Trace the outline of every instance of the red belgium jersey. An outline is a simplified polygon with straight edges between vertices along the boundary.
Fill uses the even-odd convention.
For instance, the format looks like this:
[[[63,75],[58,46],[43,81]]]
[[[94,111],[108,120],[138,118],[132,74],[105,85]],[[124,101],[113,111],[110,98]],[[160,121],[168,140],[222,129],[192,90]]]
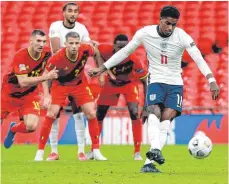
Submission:
[[[140,61],[135,54],[132,54],[124,60],[119,64],[115,66],[110,69],[112,73],[116,76],[116,80],[111,80],[113,79],[109,78],[109,81],[115,85],[120,86],[124,85],[131,82],[132,81],[136,80],[136,78],[142,78],[147,75],[148,72],[143,67]],[[113,46],[109,44],[100,44],[98,47],[101,56],[106,62],[114,53]]]
[[[29,51],[28,53],[28,48],[25,48],[18,50],[14,57],[13,61],[10,67],[9,71],[3,78],[2,91],[2,95],[6,95],[17,98],[20,98],[36,90],[37,86],[27,87],[21,88],[19,84],[16,76],[19,75],[27,75],[30,77],[36,77],[41,75],[45,68],[47,61],[51,56],[51,54],[50,50],[45,48],[41,54],[40,58],[36,60],[30,56]]]
[[[66,48],[63,48],[60,50],[48,60],[48,65],[47,63],[46,69],[49,71],[53,69],[55,66],[58,71],[58,78],[55,80],[53,80],[53,84],[56,85],[70,85],[68,86],[76,85],[80,83],[84,80],[84,74],[83,70],[89,56],[94,56],[94,50],[92,46],[88,44],[81,44],[78,51],[78,56],[76,61],[73,61],[68,58],[66,54]]]

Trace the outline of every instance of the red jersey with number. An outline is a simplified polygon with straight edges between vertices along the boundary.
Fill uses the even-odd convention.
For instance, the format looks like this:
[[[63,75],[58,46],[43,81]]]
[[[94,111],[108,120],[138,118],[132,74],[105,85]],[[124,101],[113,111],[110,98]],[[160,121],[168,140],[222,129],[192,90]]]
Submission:
[[[115,75],[116,79],[116,80],[111,79],[108,74],[108,80],[115,85],[120,86],[124,85],[131,82],[132,81],[136,80],[136,78],[141,78],[145,77],[148,73],[147,70],[144,69],[140,61],[135,54],[132,54],[124,60],[119,64],[115,66],[110,69],[113,74]],[[98,48],[100,52],[101,57],[106,61],[114,54],[113,46],[109,44],[102,44],[98,46]]]
[[[49,49],[45,48],[41,54],[40,58],[36,60],[30,56],[29,51],[28,53],[28,48],[24,48],[17,51],[17,52],[14,57],[13,61],[10,67],[9,71],[3,78],[2,91],[3,95],[8,95],[15,98],[20,98],[36,90],[37,86],[27,87],[21,88],[19,84],[16,76],[19,75],[27,75],[30,77],[35,77],[40,76],[43,71],[44,71],[47,61],[51,56],[51,53]]]
[[[92,46],[87,44],[81,44],[78,51],[78,56],[76,61],[72,61],[67,57],[66,52],[66,48],[64,48],[60,50],[54,55],[50,58],[46,67],[47,70],[49,71],[56,67],[56,70],[58,70],[58,78],[55,80],[53,80],[53,84],[56,85],[77,85],[83,81],[85,77],[83,70],[89,56],[94,56],[94,50]]]

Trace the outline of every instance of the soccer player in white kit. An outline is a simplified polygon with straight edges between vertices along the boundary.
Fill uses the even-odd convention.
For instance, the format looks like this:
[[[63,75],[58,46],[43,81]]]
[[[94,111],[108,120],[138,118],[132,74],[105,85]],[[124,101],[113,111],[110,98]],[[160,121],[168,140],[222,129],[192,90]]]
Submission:
[[[183,89],[183,85],[181,63],[183,53],[186,48],[189,54],[196,63],[199,69],[209,82],[213,100],[217,99],[219,95],[219,88],[213,75],[210,69],[203,58],[199,50],[196,46],[192,38],[182,29],[176,27],[180,14],[177,8],[173,6],[164,6],[160,13],[160,24],[147,26],[137,31],[132,40],[125,47],[115,54],[106,62],[98,68],[91,69],[88,73],[90,77],[98,75],[116,65],[122,61],[135,50],[142,43],[146,51],[149,64],[148,88],[146,98],[146,110],[148,114],[148,133],[151,143],[150,149],[146,154],[147,158],[144,165],[141,169],[141,172],[160,172],[151,161],[156,162],[159,164],[163,164],[165,160],[162,155],[161,151],[166,141],[170,123],[172,119],[181,114],[182,109]]]
[[[78,33],[80,36],[80,41],[85,42],[91,42],[88,31],[84,25],[76,21],[77,18],[79,14],[79,7],[77,4],[73,3],[67,3],[63,8],[63,14],[64,20],[62,21],[57,21],[52,23],[49,30],[49,34],[51,45],[52,53],[54,54],[63,47],[65,47],[65,35],[70,32],[74,31]],[[78,145],[78,159],[81,160],[87,160],[87,158],[84,151],[85,141],[85,130],[84,119],[83,114],[80,109],[76,107],[74,101],[69,97],[72,106],[73,116],[75,123],[75,129]],[[59,156],[57,148],[58,143],[59,121],[59,117],[53,124],[51,129],[50,138],[51,152],[48,157],[47,160],[58,160]]]

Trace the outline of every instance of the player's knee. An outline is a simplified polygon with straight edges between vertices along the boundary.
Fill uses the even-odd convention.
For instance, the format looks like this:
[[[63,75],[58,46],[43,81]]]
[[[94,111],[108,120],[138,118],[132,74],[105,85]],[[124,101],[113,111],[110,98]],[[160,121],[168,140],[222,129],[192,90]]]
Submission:
[[[131,120],[137,120],[138,118],[138,109],[136,108],[131,108],[129,109]]]
[[[27,122],[26,125],[26,130],[30,132],[32,132],[36,130],[37,128],[38,123],[37,123],[30,121],[31,122]]]
[[[153,106],[148,106],[147,109],[148,114],[152,114],[156,115],[159,120],[161,117],[161,110],[159,106],[157,105],[151,105]]]
[[[90,111],[86,113],[85,114],[87,118],[88,119],[92,119],[96,118],[96,111],[94,110],[92,111]]]
[[[170,120],[171,121],[176,117],[177,113],[175,110],[171,110],[173,111],[164,111],[161,118],[161,121]]]
[[[58,111],[51,109],[49,111],[48,109],[47,116],[54,119],[56,119],[58,117],[59,111]]]

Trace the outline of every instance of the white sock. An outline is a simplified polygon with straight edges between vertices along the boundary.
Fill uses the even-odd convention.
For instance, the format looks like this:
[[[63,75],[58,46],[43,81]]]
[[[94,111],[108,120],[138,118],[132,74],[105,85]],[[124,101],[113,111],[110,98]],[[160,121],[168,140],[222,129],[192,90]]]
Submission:
[[[93,153],[95,154],[100,153],[100,150],[98,149],[93,149]]]
[[[170,126],[170,120],[165,120],[161,122],[159,128],[160,126],[160,143],[161,151],[164,146],[167,140],[168,131]]]
[[[82,152],[84,153],[85,141],[85,129],[84,120],[83,113],[76,113],[78,114],[74,114],[73,116],[75,123],[75,131],[77,139],[78,145],[78,154]]]
[[[161,151],[164,146],[167,140],[167,136],[170,125],[170,120],[165,120],[161,122],[159,128],[160,126],[160,143]],[[154,163],[154,161],[151,162]]]
[[[152,161],[150,161],[147,157],[144,164],[145,165],[152,163]]]
[[[159,149],[159,151],[161,147],[160,144],[160,131],[159,127],[160,123],[159,119],[154,114],[150,114],[148,118],[148,135],[150,139],[151,143],[151,149]]]
[[[59,124],[59,118],[57,118],[52,125],[51,131],[49,136],[51,149],[51,152],[54,153],[58,154],[57,145],[58,147],[58,140]]]
[[[40,149],[38,149],[37,153],[43,155],[44,154],[44,150]]]

